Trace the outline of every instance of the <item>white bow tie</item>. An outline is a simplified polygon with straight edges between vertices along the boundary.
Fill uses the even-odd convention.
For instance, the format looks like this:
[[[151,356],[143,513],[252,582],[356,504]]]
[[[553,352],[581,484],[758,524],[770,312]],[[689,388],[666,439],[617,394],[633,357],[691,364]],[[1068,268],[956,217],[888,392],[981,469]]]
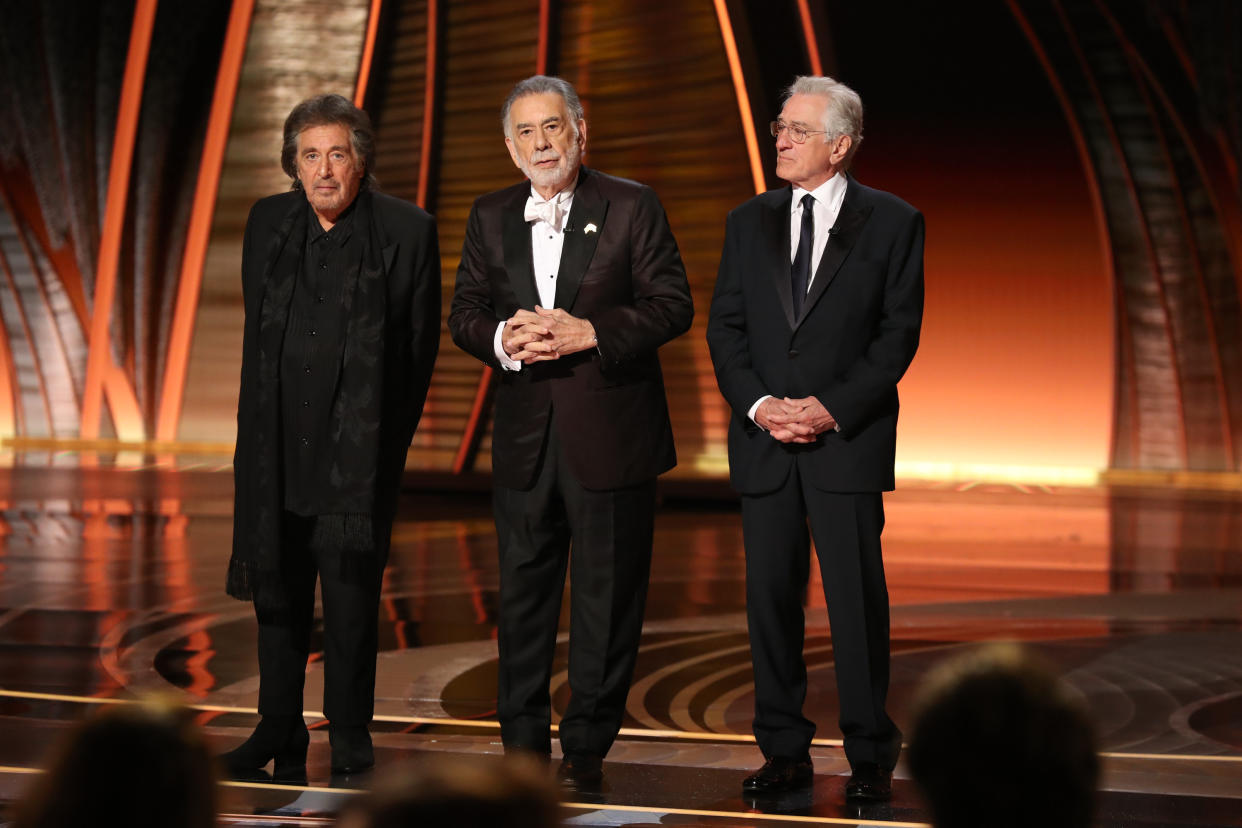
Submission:
[[[532,221],[541,220],[548,224],[558,233],[561,229],[561,223],[565,215],[558,196],[548,201],[538,200],[532,195],[527,201],[524,212],[524,220],[528,222]]]

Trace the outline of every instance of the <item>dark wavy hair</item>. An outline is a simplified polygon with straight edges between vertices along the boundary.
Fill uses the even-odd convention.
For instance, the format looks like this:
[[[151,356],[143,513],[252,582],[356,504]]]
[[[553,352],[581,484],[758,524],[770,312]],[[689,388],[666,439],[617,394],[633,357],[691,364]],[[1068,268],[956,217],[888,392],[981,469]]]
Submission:
[[[994,828],[1088,828],[1092,823],[1100,768],[1093,725],[1083,697],[1062,681],[1045,661],[1014,644],[993,643],[937,666],[929,674],[912,707],[913,724],[907,755],[911,777],[927,798],[935,828],[969,828],[985,824]]]
[[[311,127],[340,124],[349,131],[355,155],[363,160],[365,172],[361,184],[362,188],[378,188],[378,183],[373,172],[375,160],[375,141],[374,130],[368,114],[343,96],[336,94],[326,94],[305,99],[294,107],[284,123],[281,162],[283,170],[292,178],[292,189],[301,189],[302,185],[298,175],[297,154],[298,135],[303,131]]]
[[[194,722],[194,711],[157,700],[140,704],[127,704],[99,712],[63,736],[53,754],[46,773],[37,779],[15,808],[13,828],[71,828],[88,825],[134,828],[215,828],[218,803],[215,762],[202,731]]]

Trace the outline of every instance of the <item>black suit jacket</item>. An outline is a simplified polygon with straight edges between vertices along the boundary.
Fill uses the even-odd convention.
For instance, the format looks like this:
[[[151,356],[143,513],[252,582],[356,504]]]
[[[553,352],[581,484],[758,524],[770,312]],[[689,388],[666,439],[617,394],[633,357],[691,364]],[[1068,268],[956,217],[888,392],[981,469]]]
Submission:
[[[439,343],[440,319],[440,261],[435,220],[416,205],[364,189],[355,200],[355,232],[367,234],[363,259],[349,270],[346,297],[352,305],[341,354],[319,367],[339,372],[330,421],[335,443],[325,449],[323,459],[333,486],[339,488],[340,511],[371,514],[378,551],[386,551],[396,498],[409,444],[422,412]],[[283,496],[279,441],[278,346],[265,360],[263,341],[279,343],[301,253],[295,246],[304,243],[308,215],[306,195],[298,189],[259,200],[251,209],[243,239],[242,274],[245,317],[235,459],[234,559],[230,568],[229,593],[248,599],[275,565]]]
[[[526,365],[519,371],[502,370],[492,347],[497,324],[522,308],[532,311],[539,300],[533,268],[530,226],[522,216],[531,185],[526,181],[478,198],[470,214],[448,323],[455,344],[498,371],[492,439],[493,480],[506,488],[525,489],[531,485],[552,412],[566,458],[577,481],[589,489],[614,489],[648,480],[676,465],[675,453],[657,348],[689,328],[694,311],[680,252],[658,199],[650,187],[583,168],[580,173],[567,223],[554,303],[574,316],[589,319],[595,327],[599,347],[556,360]]]
[[[813,484],[822,490],[848,492],[892,490],[894,483],[894,458],[898,404],[897,383],[912,360],[918,344],[923,304],[923,218],[914,208],[890,194],[863,186],[850,178],[838,218],[798,320],[793,317],[790,275],[790,187],[767,191],[729,213],[707,336],[720,390],[733,410],[728,437],[731,482],[742,494],[763,494],[784,484],[796,454]],[[840,431],[823,433],[813,445],[785,445],[774,439],[748,419],[748,409],[764,394],[782,397],[816,396],[840,425]]]

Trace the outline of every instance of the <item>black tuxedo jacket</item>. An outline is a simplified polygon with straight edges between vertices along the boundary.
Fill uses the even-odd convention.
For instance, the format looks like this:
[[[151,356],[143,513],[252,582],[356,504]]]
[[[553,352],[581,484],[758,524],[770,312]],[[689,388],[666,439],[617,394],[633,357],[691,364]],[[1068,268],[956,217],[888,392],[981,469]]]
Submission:
[[[676,458],[657,348],[689,328],[694,309],[681,257],[660,202],[649,187],[582,167],[575,191],[558,273],[555,306],[593,323],[599,347],[509,372],[500,367],[493,348],[496,326],[522,308],[533,311],[539,301],[533,268],[531,230],[522,213],[531,189],[528,180],[477,199],[470,214],[448,324],[455,344],[498,371],[492,438],[493,478],[498,485],[521,490],[530,487],[548,427],[555,427],[570,467],[578,482],[590,489],[614,489],[649,480],[674,466]]]
[[[890,194],[863,186],[851,178],[836,222],[799,318],[793,316],[790,271],[791,187],[768,191],[742,204],[729,214],[707,335],[720,390],[733,410],[728,437],[731,482],[743,495],[771,492],[785,483],[796,454],[812,485],[831,492],[890,491],[894,485],[894,458],[898,404],[897,383],[912,360],[918,344],[923,304],[923,217],[914,208]],[[838,423],[841,431],[824,433],[811,445],[785,445],[774,439],[748,419],[748,409],[767,393],[776,397],[817,397]]]

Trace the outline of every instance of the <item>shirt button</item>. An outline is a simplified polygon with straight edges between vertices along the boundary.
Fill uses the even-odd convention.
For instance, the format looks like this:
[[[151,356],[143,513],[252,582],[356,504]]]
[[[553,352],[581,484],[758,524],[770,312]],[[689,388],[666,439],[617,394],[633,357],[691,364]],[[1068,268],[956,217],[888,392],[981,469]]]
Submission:
[[[304,446],[308,446],[310,441],[307,437],[302,437],[300,442]]]
[[[790,349],[788,352],[788,356],[792,358],[799,356],[799,351],[796,349]]]
[[[302,403],[303,408],[308,408],[309,406],[309,401],[305,399]]]
[[[326,300],[324,296],[319,296],[315,299],[317,303],[322,303]]]
[[[320,268],[323,269],[327,269],[327,265],[325,261],[320,263]]]
[[[309,335],[313,337],[317,335],[315,330],[311,329],[308,333],[309,333]]]
[[[304,366],[304,372],[308,374],[311,373],[311,366],[308,364]]]

